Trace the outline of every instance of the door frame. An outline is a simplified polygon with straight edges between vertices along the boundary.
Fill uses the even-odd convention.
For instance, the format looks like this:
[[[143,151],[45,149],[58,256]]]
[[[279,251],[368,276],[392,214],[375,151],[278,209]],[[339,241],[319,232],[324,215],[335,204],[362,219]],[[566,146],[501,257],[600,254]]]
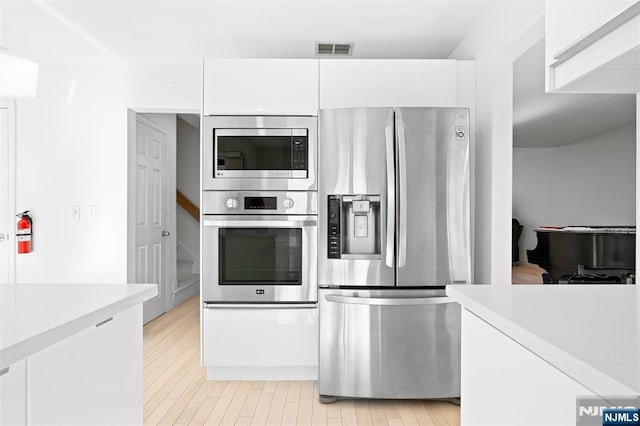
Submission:
[[[13,231],[15,228],[15,223],[12,219],[16,213],[16,166],[17,162],[16,143],[16,103],[15,99],[6,99],[0,99],[0,109],[6,109],[8,113],[7,120],[7,148],[8,156],[7,160],[6,177],[8,181],[8,189],[9,189],[7,205],[3,207],[7,210],[7,224],[1,224],[0,230],[6,227],[8,234],[6,243],[9,244],[8,275],[8,282],[15,284],[16,280],[16,251],[15,234]]]
[[[135,236],[136,174],[136,127],[139,119],[151,127],[166,133],[165,129],[143,117],[139,117],[139,114],[200,114],[200,110],[185,108],[159,108],[131,107],[127,110],[127,251],[126,255],[127,267],[127,283],[136,283]],[[176,243],[176,203],[169,200],[175,199],[176,189],[176,138],[167,137],[167,179],[168,183],[165,195],[169,201],[166,205],[165,218],[168,214],[167,224],[170,235],[166,240],[167,245],[166,250],[164,271],[167,277],[165,291],[165,312],[173,309],[175,302],[175,288],[177,284]]]

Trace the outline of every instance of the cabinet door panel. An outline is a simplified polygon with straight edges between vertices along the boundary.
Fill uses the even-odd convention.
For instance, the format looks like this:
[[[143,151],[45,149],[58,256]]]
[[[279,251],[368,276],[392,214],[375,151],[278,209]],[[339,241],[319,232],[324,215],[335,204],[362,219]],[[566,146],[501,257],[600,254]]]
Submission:
[[[25,361],[23,360],[13,364],[6,369],[0,370],[0,425],[13,425],[26,424],[26,386]]]
[[[457,105],[457,65],[455,60],[320,60],[320,108],[373,107],[418,107],[423,106],[452,107]]]
[[[102,325],[92,327],[53,345],[30,357],[28,366],[31,422],[35,424],[142,424],[142,313],[139,305],[117,315]]]
[[[317,115],[318,103],[318,61],[313,59],[209,59],[204,62],[203,115]]]
[[[574,425],[576,420],[576,397],[594,397],[591,391],[497,329],[464,308],[462,314],[462,343],[461,424],[470,425],[511,425],[518,424],[541,425]]]
[[[318,366],[318,309],[218,309],[204,309],[204,366],[231,367],[279,367]]]
[[[580,1],[552,0],[545,3],[546,31],[545,39],[548,62],[556,55],[580,39],[605,23],[635,3],[636,0],[610,0],[602,1],[584,0]]]

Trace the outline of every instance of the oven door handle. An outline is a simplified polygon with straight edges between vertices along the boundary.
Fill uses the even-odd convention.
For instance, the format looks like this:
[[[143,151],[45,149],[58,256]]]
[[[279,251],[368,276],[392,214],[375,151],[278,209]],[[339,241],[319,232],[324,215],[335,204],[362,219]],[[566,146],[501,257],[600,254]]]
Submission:
[[[235,221],[225,220],[226,221],[212,220],[209,221],[205,220],[203,225],[206,227],[274,227],[302,227],[317,226],[317,221],[270,221],[272,220],[264,221],[245,221],[239,220]]]
[[[203,302],[204,309],[260,309],[264,310],[269,309],[314,309],[318,307],[316,303],[243,303],[219,303]]]

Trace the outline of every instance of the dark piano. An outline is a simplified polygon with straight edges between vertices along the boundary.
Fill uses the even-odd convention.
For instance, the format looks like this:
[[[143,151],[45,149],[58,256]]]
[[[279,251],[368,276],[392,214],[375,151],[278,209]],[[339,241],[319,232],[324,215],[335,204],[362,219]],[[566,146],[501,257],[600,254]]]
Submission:
[[[593,226],[571,226],[560,228],[542,227],[535,231],[537,235],[537,245],[535,249],[526,251],[529,263],[537,264],[548,272],[552,283],[585,284],[592,283],[635,283],[635,227]]]

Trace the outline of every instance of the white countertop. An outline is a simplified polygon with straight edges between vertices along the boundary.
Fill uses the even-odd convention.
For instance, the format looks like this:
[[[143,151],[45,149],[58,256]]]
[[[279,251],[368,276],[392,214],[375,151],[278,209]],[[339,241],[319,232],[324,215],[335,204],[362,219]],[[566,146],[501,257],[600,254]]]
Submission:
[[[77,333],[157,295],[157,284],[107,284],[103,285],[87,284],[10,284],[0,286],[0,370],[67,337]]]
[[[543,285],[537,286],[453,285],[447,287],[447,294],[468,310],[551,364],[599,396],[616,395],[640,395],[640,290],[634,285]]]

